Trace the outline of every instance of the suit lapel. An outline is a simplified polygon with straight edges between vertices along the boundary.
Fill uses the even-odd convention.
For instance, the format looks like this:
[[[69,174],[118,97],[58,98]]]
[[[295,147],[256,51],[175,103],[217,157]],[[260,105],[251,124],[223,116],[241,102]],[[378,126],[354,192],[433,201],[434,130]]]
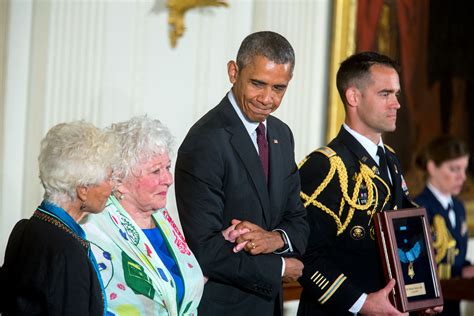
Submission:
[[[353,152],[353,153],[357,158],[360,161],[364,163],[371,168],[376,167],[378,167],[376,163],[369,154],[357,140],[347,131],[342,127],[340,131],[340,136],[343,142],[349,150]]]
[[[240,159],[253,183],[262,206],[264,222],[269,221],[270,203],[269,196],[264,174],[260,159],[253,143],[247,131],[232,107],[226,96],[221,105],[222,112],[228,124],[225,129],[230,135],[230,143],[234,150],[236,155]]]

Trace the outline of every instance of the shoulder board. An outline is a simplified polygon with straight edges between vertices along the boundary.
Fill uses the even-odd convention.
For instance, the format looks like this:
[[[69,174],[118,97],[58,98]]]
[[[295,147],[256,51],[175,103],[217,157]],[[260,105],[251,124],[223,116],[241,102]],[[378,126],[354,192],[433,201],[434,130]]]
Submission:
[[[392,152],[394,154],[395,154],[395,150],[391,147],[385,144],[384,143],[385,148]]]
[[[326,146],[323,146],[314,151],[315,152],[319,152],[323,154],[328,158],[330,158],[338,154],[331,148]]]

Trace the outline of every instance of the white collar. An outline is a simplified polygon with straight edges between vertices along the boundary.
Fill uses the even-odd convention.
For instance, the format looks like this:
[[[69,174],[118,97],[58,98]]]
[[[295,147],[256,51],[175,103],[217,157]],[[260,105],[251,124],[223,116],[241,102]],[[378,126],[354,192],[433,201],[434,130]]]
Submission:
[[[374,144],[370,139],[363,135],[350,128],[347,124],[344,123],[343,126],[362,146],[369,154],[372,158],[378,165],[379,159],[377,153],[378,146],[382,146],[385,152],[385,150],[382,139],[381,137],[380,140],[378,144]]]
[[[253,122],[248,120],[243,113],[238,105],[232,90],[230,90],[227,96],[235,111],[242,122],[249,135],[252,136],[253,133],[256,133],[256,129],[258,126],[260,122]],[[267,121],[265,120],[266,121],[262,122],[265,126],[266,128],[267,126]],[[267,128],[264,130],[267,131]]]
[[[427,184],[427,186],[429,189],[440,203],[444,209],[447,209],[450,203],[451,205],[452,203],[452,197],[451,195],[447,195],[441,192],[434,186],[428,181]]]

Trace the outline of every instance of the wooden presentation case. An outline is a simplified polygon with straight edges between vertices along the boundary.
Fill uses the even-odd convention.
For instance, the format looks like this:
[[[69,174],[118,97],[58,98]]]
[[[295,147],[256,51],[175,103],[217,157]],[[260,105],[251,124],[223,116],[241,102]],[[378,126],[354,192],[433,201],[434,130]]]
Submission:
[[[397,282],[390,298],[393,305],[399,310],[403,312],[422,310],[432,307],[443,305],[443,297],[437,271],[434,253],[431,243],[431,232],[425,208],[414,208],[392,211],[385,211],[376,214],[375,227],[382,262],[387,281],[394,278]]]

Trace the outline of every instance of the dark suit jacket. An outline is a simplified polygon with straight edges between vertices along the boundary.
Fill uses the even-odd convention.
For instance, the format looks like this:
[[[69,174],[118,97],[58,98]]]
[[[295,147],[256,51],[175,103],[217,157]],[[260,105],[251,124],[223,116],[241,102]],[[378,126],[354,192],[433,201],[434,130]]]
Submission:
[[[355,210],[351,219],[349,215],[349,208],[346,202],[340,215],[339,211],[342,197],[340,180],[337,172],[316,200],[333,212],[332,216],[322,209],[311,204],[307,206],[307,216],[311,232],[306,252],[303,258],[304,266],[303,275],[299,280],[303,287],[298,314],[303,315],[349,315],[348,310],[362,294],[377,291],[386,285],[373,229],[374,220],[366,210]],[[377,168],[377,164],[357,140],[342,127],[339,134],[328,146],[333,149],[342,160],[347,170],[348,193],[351,199],[355,184],[355,177],[360,171],[360,163],[364,164],[371,168]],[[300,168],[302,191],[309,196],[318,188],[328,174],[330,167],[329,158],[318,150],[309,155],[307,160]],[[413,207],[407,196],[399,162],[395,154],[386,148],[388,166],[391,172],[393,187],[389,187],[392,197],[384,209]],[[387,187],[378,179],[374,177],[373,182],[378,190],[378,205],[376,210],[379,212],[388,193]],[[367,199],[367,186],[362,185],[358,197],[358,204],[365,204]],[[341,221],[341,226],[348,220],[348,226],[338,235],[335,217]]]
[[[307,243],[308,228],[305,218],[305,210],[299,198],[300,185],[298,171],[294,161],[292,133],[286,124],[271,116],[267,120],[267,135],[269,146],[269,181],[267,190],[262,166],[255,148],[243,124],[226,96],[218,105],[199,120],[190,130],[179,150],[176,164],[175,179],[177,205],[182,226],[188,242],[199,262],[204,274],[210,280],[206,283],[199,311],[199,315],[269,315],[281,313],[281,279],[282,261],[280,255],[270,254],[253,256],[244,251],[233,253],[233,245],[222,237],[221,231],[229,226],[232,219],[246,220],[258,225],[266,230],[281,229],[287,233],[297,255],[303,253]]]
[[[18,221],[10,236],[5,254],[5,260],[2,269],[4,274],[2,286],[5,292],[2,296],[4,311],[3,315],[79,315],[103,316],[104,312],[102,293],[99,281],[87,253],[88,243],[76,235],[64,225],[53,217],[45,216],[37,217],[36,212],[31,219]]]

